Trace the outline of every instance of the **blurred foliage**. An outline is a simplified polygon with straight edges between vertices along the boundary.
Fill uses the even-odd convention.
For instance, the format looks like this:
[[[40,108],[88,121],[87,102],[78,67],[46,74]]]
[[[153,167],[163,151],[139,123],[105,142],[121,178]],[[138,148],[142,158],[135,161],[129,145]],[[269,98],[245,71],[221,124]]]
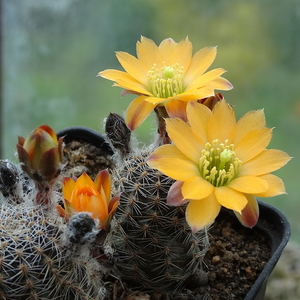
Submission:
[[[289,194],[265,200],[281,209],[288,217],[292,224],[293,240],[300,242],[300,224],[298,220],[298,212],[300,208],[298,171],[300,166],[299,151],[300,97],[299,85],[300,51],[300,4],[298,0],[255,0],[251,1],[229,0],[153,0],[149,1],[131,0],[91,0],[87,1],[73,0],[54,0],[50,1],[28,0],[3,0],[3,98],[4,158],[13,158],[17,135],[25,136],[37,126],[47,123],[56,130],[75,125],[87,126],[103,132],[103,119],[111,112],[122,113],[134,96],[120,97],[121,89],[111,87],[112,83],[96,76],[98,72],[107,68],[120,68],[114,54],[118,50],[125,51],[135,55],[135,44],[142,34],[158,43],[166,37],[172,37],[176,42],[188,36],[194,46],[194,51],[206,46],[218,45],[218,55],[212,67],[223,67],[229,71],[224,76],[233,83],[236,89],[224,93],[225,98],[235,107],[238,118],[250,110],[264,108],[266,114],[268,127],[275,127],[271,147],[282,149],[294,157],[290,163],[276,174],[284,179]],[[137,132],[138,138],[142,141],[148,143],[155,128],[154,118],[149,118]]]

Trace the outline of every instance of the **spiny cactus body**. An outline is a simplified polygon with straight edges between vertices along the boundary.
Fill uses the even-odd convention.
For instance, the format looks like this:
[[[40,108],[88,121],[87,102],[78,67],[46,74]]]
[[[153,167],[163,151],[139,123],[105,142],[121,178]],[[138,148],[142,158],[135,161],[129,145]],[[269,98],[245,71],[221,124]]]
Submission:
[[[100,299],[99,291],[101,286],[101,282],[97,275],[87,271],[88,260],[80,262],[69,250],[65,243],[65,238],[62,230],[64,227],[59,221],[55,222],[54,218],[48,218],[43,213],[41,206],[29,207],[19,205],[15,206],[7,204],[1,206],[0,215],[0,299],[13,300],[21,300],[30,299],[34,300],[51,299],[71,300],[80,299]]]
[[[166,199],[168,191],[173,182],[172,180],[158,171],[149,167],[146,161],[148,153],[133,155],[126,159],[122,168],[116,171],[118,178],[119,190],[121,194],[120,203],[115,214],[111,232],[107,239],[114,251],[115,265],[118,275],[122,281],[128,283],[128,287],[142,288],[146,290],[167,292],[181,289],[188,277],[193,274],[201,262],[208,245],[207,236],[204,231],[196,234],[192,233],[185,219],[185,206],[174,207],[167,204]]]

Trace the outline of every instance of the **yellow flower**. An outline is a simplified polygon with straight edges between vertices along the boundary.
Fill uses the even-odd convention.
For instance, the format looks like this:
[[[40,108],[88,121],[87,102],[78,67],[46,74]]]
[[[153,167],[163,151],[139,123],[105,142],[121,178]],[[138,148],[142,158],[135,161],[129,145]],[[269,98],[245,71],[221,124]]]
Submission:
[[[232,89],[232,85],[225,79],[220,76],[226,71],[222,68],[214,69],[205,73],[215,59],[216,53],[216,47],[210,47],[204,48],[192,55],[192,45],[188,38],[177,43],[170,38],[163,40],[159,46],[149,39],[141,36],[141,41],[137,43],[136,49],[137,53],[137,58],[125,52],[117,52],[116,55],[120,63],[126,72],[108,69],[99,73],[98,75],[110,80],[115,81],[114,86],[118,86],[125,89],[123,94],[135,94],[139,95],[129,106],[126,112],[126,123],[132,131],[141,124],[157,106],[165,106],[167,112],[170,117],[178,117],[186,120],[186,105],[188,101],[193,101],[214,95],[214,90],[228,90]]]
[[[58,176],[60,172],[59,166],[62,159],[62,138],[57,139],[56,133],[47,125],[40,126],[30,133],[26,139],[22,137],[18,137],[17,151],[19,160],[22,164],[23,170],[32,178],[37,181],[50,181]]]
[[[159,170],[176,181],[169,191],[167,202],[172,205],[180,205],[189,201],[186,211],[186,219],[193,231],[197,231],[213,222],[220,210],[221,206],[233,210],[243,226],[252,227],[256,224],[259,214],[257,202],[254,196],[269,197],[285,193],[285,188],[281,179],[270,173],[284,166],[291,159],[285,152],[273,149],[266,149],[272,137],[272,129],[265,127],[265,116],[263,110],[247,112],[237,123],[232,107],[222,100],[214,106],[212,111],[204,105],[196,102],[190,102],[187,106],[187,112],[188,124],[178,118],[166,119],[167,132],[174,144],[161,146],[155,150],[148,160],[150,166]]]
[[[109,172],[106,169],[99,172],[94,181],[84,172],[77,180],[68,177],[64,178],[63,186],[64,204],[66,216],[68,217],[77,212],[87,212],[91,213],[92,217],[100,220],[100,226],[104,228],[108,225],[114,211],[119,203],[120,194],[118,194],[111,199],[111,180]],[[61,208],[59,212],[62,212]]]

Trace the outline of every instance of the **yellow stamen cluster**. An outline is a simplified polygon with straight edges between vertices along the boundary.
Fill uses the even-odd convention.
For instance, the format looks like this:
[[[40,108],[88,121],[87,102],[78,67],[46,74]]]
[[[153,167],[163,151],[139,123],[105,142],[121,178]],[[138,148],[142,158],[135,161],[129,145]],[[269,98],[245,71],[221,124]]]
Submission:
[[[201,176],[206,180],[216,187],[228,185],[230,181],[237,177],[240,167],[242,162],[236,157],[233,144],[228,145],[228,140],[225,141],[225,143],[221,143],[217,140],[215,140],[211,143],[207,142],[204,148],[201,153],[202,155],[199,160],[199,168]]]
[[[149,89],[154,96],[160,98],[166,98],[178,95],[184,91],[183,80],[183,67],[176,63],[175,65],[169,66],[165,66],[160,69],[158,69],[155,63],[152,68],[148,72],[148,81]]]

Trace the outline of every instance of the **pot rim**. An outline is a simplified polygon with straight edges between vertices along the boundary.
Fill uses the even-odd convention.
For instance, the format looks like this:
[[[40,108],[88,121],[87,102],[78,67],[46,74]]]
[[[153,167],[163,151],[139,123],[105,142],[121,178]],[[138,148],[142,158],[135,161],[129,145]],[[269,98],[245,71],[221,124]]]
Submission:
[[[73,140],[83,140],[97,147],[101,148],[107,152],[108,154],[113,155],[114,153],[112,149],[106,140],[104,135],[88,127],[82,126],[70,126],[56,132],[58,138],[63,137],[63,142],[67,143]]]

